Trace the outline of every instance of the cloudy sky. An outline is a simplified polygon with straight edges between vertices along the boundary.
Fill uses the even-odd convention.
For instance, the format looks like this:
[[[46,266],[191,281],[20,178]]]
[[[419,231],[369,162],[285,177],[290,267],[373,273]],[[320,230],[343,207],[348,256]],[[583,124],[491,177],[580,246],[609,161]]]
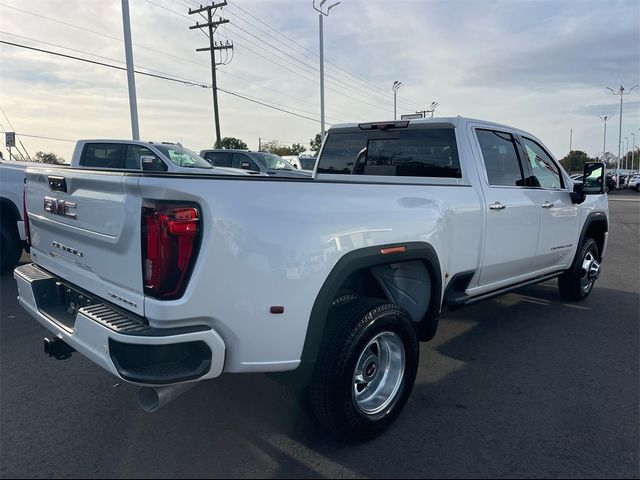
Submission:
[[[631,87],[640,82],[640,1],[621,1],[343,0],[325,20],[326,114],[328,123],[382,120],[393,118],[393,80],[404,82],[398,94],[398,115],[426,108],[433,100],[439,102],[437,116],[465,116],[501,122],[532,132],[544,141],[557,158],[569,151],[569,135],[573,128],[573,147],[595,155],[602,151],[603,123],[597,115],[615,115],[608,124],[607,150],[617,152],[619,99],[604,88]],[[230,0],[221,13],[231,22],[218,30],[218,41],[232,40],[235,46],[233,61],[219,68],[219,97],[222,135],[239,137],[256,149],[259,139],[306,143],[319,131],[318,17],[309,0]],[[70,160],[74,143],[62,141],[83,138],[126,138],[131,137],[126,72],[4,44],[0,44],[0,123],[3,130],[15,130],[27,151],[50,150]],[[124,65],[120,0],[0,0],[0,37],[2,41],[53,51],[118,66]],[[135,67],[141,71],[210,85],[209,53],[194,51],[209,44],[202,32],[187,29],[195,19],[186,12],[197,3],[191,0],[130,0]],[[211,89],[139,75],[136,79],[141,139],[179,141],[195,150],[212,146],[214,137]],[[622,135],[640,141],[640,86],[625,98]],[[267,107],[226,92],[232,92],[276,108]]]

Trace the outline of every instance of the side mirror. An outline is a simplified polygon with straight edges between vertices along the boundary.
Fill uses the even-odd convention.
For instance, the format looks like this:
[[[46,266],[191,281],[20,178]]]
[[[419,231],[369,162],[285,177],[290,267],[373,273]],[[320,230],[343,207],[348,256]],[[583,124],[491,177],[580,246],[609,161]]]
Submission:
[[[154,156],[146,155],[142,155],[140,159],[142,166],[142,171],[166,171],[167,167],[162,160]]]
[[[243,169],[247,170],[251,170],[251,168],[250,163],[246,161],[242,161],[240,164],[240,168]]]
[[[597,163],[586,163],[584,167],[582,190],[582,194],[601,194],[605,193],[605,167],[603,163]]]

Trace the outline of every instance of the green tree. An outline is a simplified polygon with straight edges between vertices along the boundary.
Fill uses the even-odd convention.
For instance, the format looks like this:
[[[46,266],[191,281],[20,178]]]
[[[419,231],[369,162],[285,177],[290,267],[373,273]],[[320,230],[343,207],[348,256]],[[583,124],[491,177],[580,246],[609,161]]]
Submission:
[[[232,149],[247,150],[248,148],[247,144],[243,141],[237,138],[233,137],[223,137],[220,142],[220,148],[228,149]]]
[[[299,155],[307,150],[307,147],[301,144],[295,143],[290,147],[291,153],[293,155]]]
[[[312,149],[317,157],[318,154],[322,144],[322,140],[321,135],[319,132],[315,137],[315,138],[310,140],[311,151]]]
[[[276,140],[273,140],[262,144],[262,150],[281,156],[298,155],[303,152],[307,150],[306,146],[297,143],[290,146],[285,145]]]
[[[35,157],[36,161],[43,163],[52,164],[65,164],[66,162],[64,159],[51,152],[46,153],[42,151],[37,151]]]
[[[573,150],[566,156],[559,161],[569,173],[579,173],[583,171],[585,163],[599,160],[590,158],[585,152],[578,150]]]

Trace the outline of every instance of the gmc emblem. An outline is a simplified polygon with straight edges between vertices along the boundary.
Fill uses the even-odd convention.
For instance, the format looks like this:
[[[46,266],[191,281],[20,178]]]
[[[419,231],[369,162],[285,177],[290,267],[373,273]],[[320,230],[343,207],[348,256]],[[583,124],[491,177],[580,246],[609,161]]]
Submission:
[[[70,212],[70,209],[75,209],[77,204],[76,203],[58,199],[50,197],[44,197],[44,210],[52,214],[72,219],[77,219],[77,214]]]

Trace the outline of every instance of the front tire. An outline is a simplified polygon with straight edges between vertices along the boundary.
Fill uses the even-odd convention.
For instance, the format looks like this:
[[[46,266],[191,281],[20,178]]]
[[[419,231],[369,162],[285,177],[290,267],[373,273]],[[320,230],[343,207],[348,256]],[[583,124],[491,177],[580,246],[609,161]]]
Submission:
[[[419,358],[419,345],[415,327],[409,314],[400,306],[380,299],[362,298],[353,301],[336,310],[329,321],[310,388],[311,405],[315,415],[324,426],[338,435],[353,439],[364,439],[371,438],[381,433],[393,423],[405,405],[413,387],[417,371]]]
[[[600,272],[600,265],[597,245],[594,239],[586,237],[579,252],[574,261],[570,269],[558,278],[558,285],[560,294],[565,300],[576,301],[581,301],[587,298],[591,292]]]

